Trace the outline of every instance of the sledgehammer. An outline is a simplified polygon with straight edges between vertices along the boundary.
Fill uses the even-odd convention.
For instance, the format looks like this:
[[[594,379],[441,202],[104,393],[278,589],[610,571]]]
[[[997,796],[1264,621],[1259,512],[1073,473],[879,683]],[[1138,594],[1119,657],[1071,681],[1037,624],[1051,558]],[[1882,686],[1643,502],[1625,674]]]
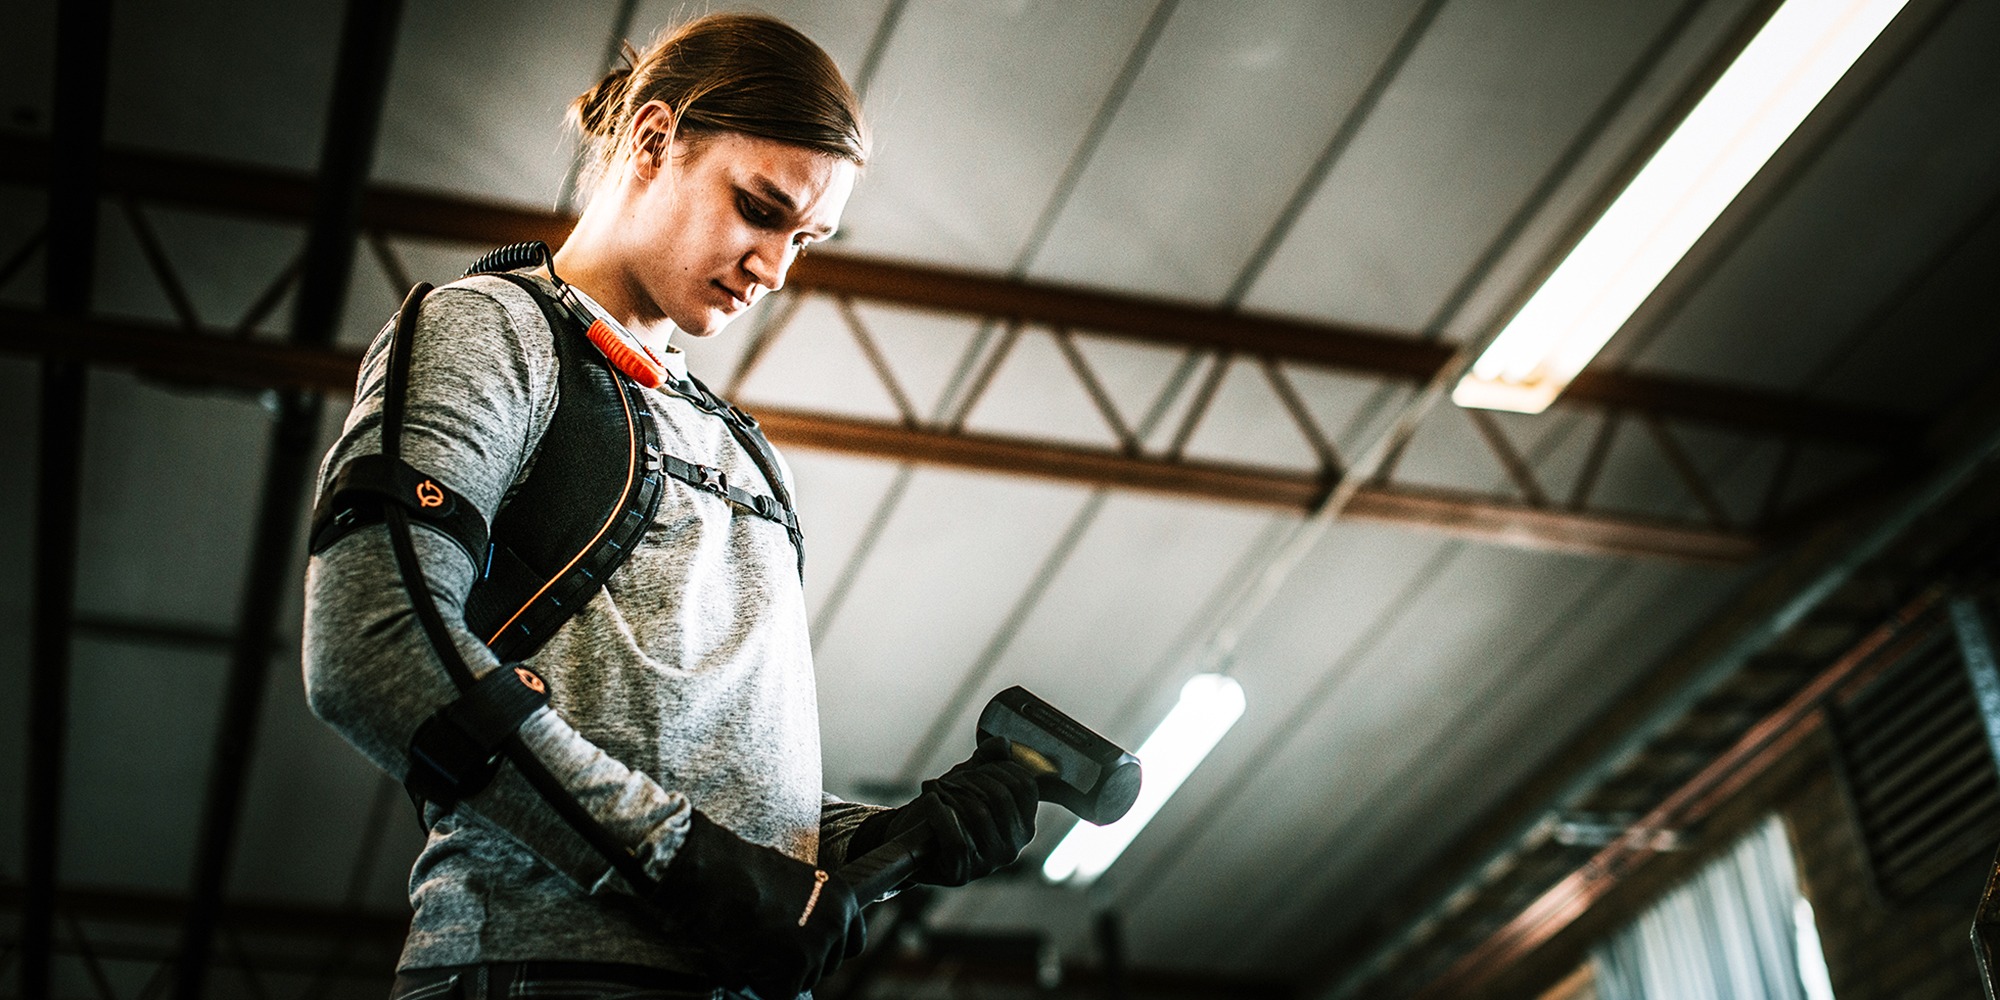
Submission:
[[[983,710],[977,725],[977,743],[999,736],[1009,741],[1013,759],[1036,775],[1040,799],[1065,807],[1084,820],[1100,826],[1117,821],[1131,808],[1141,785],[1141,769],[1138,759],[1021,687],[1015,686],[998,693]],[[909,877],[920,864],[928,844],[928,831],[919,826],[848,863],[837,873],[863,903],[878,899]]]

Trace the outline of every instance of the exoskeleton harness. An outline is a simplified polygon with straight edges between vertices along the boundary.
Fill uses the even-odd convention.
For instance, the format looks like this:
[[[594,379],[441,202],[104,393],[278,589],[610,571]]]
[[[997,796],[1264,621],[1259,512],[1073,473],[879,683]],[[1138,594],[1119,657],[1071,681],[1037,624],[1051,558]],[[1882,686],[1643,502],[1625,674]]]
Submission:
[[[314,512],[310,545],[315,555],[364,525],[386,522],[398,566],[421,627],[461,696],[426,719],[411,739],[405,785],[421,814],[425,801],[449,809],[488,786],[504,758],[635,889],[652,884],[630,849],[604,830],[516,736],[520,727],[550,700],[545,680],[522,664],[593,597],[642,539],[671,477],[785,529],[803,567],[802,534],[775,455],[753,419],[691,378],[676,380],[629,334],[556,276],[548,247],[538,241],[505,247],[476,261],[465,275],[492,274],[521,286],[537,302],[552,331],[558,368],[558,402],[527,475],[514,489],[489,528],[480,512],[442,477],[402,461],[400,447],[419,306],[433,286],[417,284],[398,311],[386,364],[380,454],[354,457],[337,472]],[[721,470],[666,454],[641,384],[677,395],[722,421],[762,472],[771,495],[757,494],[730,483]],[[459,654],[417,561],[409,525],[414,519],[438,530],[462,547],[482,571],[465,602],[465,621],[505,665],[479,679]],[[557,293],[553,298],[536,281],[510,271],[545,266]]]

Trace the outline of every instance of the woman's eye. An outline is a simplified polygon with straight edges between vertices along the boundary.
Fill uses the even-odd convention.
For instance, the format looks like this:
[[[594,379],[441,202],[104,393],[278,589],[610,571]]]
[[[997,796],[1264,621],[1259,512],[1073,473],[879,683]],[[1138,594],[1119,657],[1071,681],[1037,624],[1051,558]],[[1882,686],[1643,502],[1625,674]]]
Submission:
[[[754,225],[767,227],[775,224],[777,217],[775,213],[751,200],[742,198],[739,202],[739,210],[746,220]]]

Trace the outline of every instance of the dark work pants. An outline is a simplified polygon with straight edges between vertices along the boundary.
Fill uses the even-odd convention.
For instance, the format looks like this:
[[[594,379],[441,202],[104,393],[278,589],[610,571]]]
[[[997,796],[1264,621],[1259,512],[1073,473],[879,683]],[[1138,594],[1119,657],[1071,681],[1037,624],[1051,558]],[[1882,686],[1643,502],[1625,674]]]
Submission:
[[[507,1000],[511,998],[540,998],[544,1000],[724,1000],[735,995],[705,985],[691,976],[637,966],[578,962],[517,962],[405,971],[397,974],[390,1000]]]

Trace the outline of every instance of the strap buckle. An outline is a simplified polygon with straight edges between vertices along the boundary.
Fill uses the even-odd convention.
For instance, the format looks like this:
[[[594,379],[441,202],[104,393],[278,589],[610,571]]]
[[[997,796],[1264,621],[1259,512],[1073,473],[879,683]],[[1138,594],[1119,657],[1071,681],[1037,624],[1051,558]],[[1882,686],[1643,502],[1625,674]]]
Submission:
[[[725,473],[719,469],[703,465],[697,465],[701,478],[700,487],[718,494],[727,495],[728,485]]]

